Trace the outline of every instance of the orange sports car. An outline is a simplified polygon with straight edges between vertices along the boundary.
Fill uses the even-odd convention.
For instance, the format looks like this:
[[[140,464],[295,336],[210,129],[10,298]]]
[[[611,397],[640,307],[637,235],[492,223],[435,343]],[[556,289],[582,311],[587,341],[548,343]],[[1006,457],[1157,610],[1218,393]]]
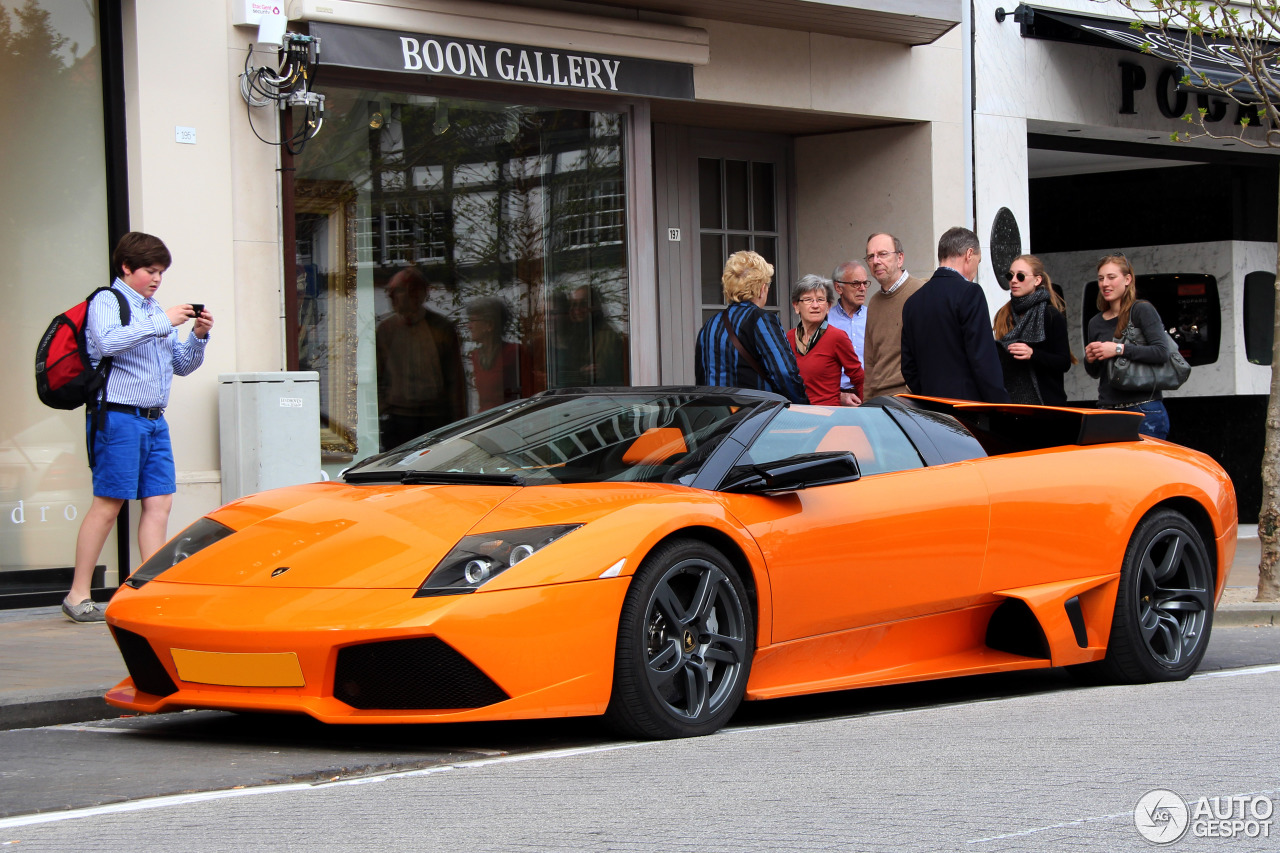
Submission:
[[[486,412],[359,463],[337,481],[279,489],[237,500],[194,523],[143,564],[112,599],[106,617],[131,675],[105,695],[112,705],[143,712],[190,708],[303,713],[333,723],[464,721],[602,714],[625,733],[658,738],[707,734],[724,725],[743,701],[980,673],[1067,666],[1093,679],[1138,682],[1185,679],[1200,662],[1236,542],[1237,508],[1230,478],[1207,455],[1137,434],[1140,416],[1124,412],[984,404],[905,396],[875,399],[859,408],[796,406],[773,394],[721,388],[665,387],[552,391]]]

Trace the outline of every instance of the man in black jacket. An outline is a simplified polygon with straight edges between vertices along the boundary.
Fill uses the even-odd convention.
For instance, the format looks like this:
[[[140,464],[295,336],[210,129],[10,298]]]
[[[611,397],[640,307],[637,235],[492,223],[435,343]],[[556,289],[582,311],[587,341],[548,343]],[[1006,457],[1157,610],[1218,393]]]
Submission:
[[[940,238],[938,249],[939,269],[903,306],[902,370],[905,381],[913,393],[948,398],[999,403],[1011,402],[1004,385],[987,302],[982,288],[974,282],[981,260],[981,248],[976,234],[967,228],[952,227]]]

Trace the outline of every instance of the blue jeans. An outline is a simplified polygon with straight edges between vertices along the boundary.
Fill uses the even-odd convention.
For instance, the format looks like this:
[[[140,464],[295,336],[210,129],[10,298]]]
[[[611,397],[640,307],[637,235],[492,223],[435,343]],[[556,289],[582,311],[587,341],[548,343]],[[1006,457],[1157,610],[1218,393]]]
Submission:
[[[1157,400],[1139,404],[1134,410],[1144,413],[1144,418],[1139,427],[1139,434],[1148,435],[1161,439],[1167,438],[1170,430],[1170,423],[1167,411],[1162,402]]]

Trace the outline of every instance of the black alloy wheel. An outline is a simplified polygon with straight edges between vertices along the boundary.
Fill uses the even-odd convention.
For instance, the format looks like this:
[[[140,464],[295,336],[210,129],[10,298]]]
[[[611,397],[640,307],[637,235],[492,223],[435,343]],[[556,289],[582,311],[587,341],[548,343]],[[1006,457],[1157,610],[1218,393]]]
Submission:
[[[1086,665],[1108,682],[1139,683],[1185,679],[1197,668],[1207,648],[1213,617],[1215,578],[1202,536],[1183,514],[1165,508],[1148,514],[1137,526],[1125,554],[1106,659],[1095,665]]]
[[[754,625],[746,591],[732,564],[721,553],[703,542],[681,539],[665,543],[647,557],[632,582],[622,608],[616,652],[613,692],[605,718],[616,728],[634,737],[675,738],[709,734],[721,728],[734,714],[744,694],[754,651]]]

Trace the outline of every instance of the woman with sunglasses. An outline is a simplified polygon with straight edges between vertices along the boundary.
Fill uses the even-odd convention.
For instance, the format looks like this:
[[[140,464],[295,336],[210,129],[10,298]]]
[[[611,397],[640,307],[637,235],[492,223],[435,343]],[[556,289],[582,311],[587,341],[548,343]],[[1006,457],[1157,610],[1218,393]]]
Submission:
[[[800,321],[799,328],[788,330],[787,335],[811,404],[832,406],[857,405],[862,401],[863,369],[848,334],[827,322],[828,308],[836,301],[832,281],[810,273],[802,277],[792,288],[791,301]],[[842,374],[852,382],[853,393],[841,393]]]
[[[1140,433],[1162,439],[1167,437],[1170,427],[1168,415],[1159,390],[1132,392],[1116,390],[1110,384],[1106,361],[1121,355],[1137,362],[1159,364],[1167,361],[1170,355],[1163,341],[1162,322],[1157,311],[1149,302],[1137,300],[1134,270],[1126,257],[1119,253],[1102,257],[1097,266],[1098,293],[1096,306],[1100,311],[1089,320],[1087,332],[1088,343],[1085,348],[1086,372],[1099,380],[1098,406],[1102,408],[1123,409],[1142,413],[1145,417],[1139,428]],[[1140,330],[1144,340],[1156,342],[1145,345],[1123,342],[1120,337],[1130,322]]]
[[[1014,403],[1040,405],[1066,406],[1064,375],[1075,360],[1069,346],[1064,301],[1055,291],[1040,259],[1032,255],[1021,255],[1012,262],[1006,276],[1010,286],[1011,300],[996,313],[994,326],[1006,389]]]

